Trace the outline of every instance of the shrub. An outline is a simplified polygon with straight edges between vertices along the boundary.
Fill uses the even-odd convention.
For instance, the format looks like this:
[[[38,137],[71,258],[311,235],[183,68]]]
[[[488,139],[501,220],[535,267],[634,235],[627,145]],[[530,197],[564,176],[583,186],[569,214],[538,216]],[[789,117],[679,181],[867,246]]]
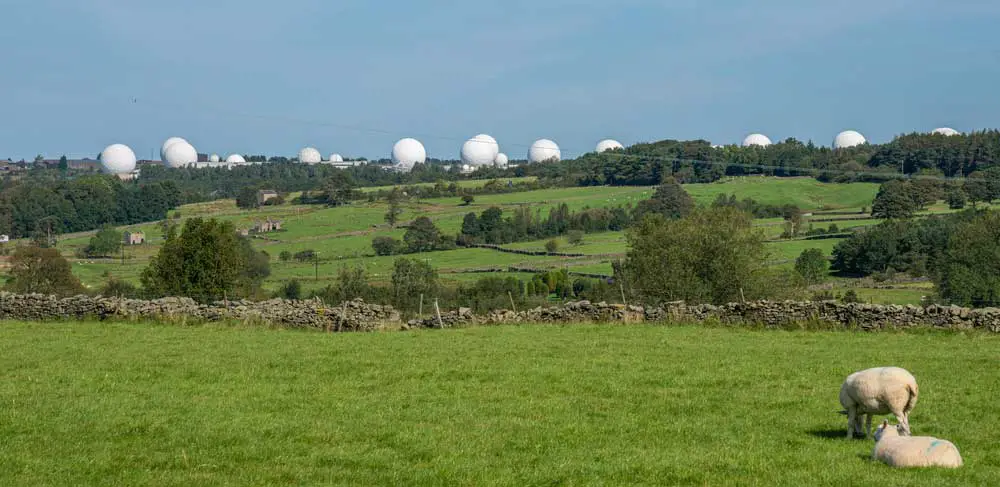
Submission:
[[[286,262],[290,260],[291,260],[292,256],[291,252],[287,250],[286,250],[279,252],[279,258],[282,262]]]
[[[294,279],[282,285],[276,293],[276,297],[292,300],[296,300],[301,299],[302,291],[301,283],[298,280]]]
[[[828,271],[829,263],[822,250],[814,248],[804,250],[796,260],[795,265],[796,272],[809,284],[815,284],[823,281]]]
[[[577,230],[572,230],[567,233],[567,242],[572,245],[577,246],[581,245],[583,243],[584,235],[583,231]]]
[[[854,289],[846,291],[841,298],[841,303],[861,303],[862,301]]]
[[[72,273],[70,263],[55,248],[42,248],[34,246],[24,246],[16,249],[10,261],[9,279],[5,287],[8,291],[25,294],[30,293],[52,294],[59,296],[70,296],[83,292],[83,287],[78,279]]]
[[[377,256],[388,256],[396,254],[402,246],[402,242],[394,238],[383,236],[373,238],[372,247]]]
[[[752,216],[729,206],[694,210],[688,217],[677,220],[669,220],[660,215],[648,216],[638,225],[627,232],[629,248],[622,271],[631,289],[645,301],[651,303],[679,300],[695,303],[710,303],[721,304],[747,299],[775,297],[785,289],[780,279],[767,271],[764,234],[752,227]]]
[[[314,250],[310,249],[300,251],[294,254],[293,257],[296,261],[301,262],[309,262],[315,259],[317,255]]]
[[[558,251],[559,247],[559,244],[557,240],[553,239],[546,242],[545,247],[546,251],[550,253],[554,253]]]

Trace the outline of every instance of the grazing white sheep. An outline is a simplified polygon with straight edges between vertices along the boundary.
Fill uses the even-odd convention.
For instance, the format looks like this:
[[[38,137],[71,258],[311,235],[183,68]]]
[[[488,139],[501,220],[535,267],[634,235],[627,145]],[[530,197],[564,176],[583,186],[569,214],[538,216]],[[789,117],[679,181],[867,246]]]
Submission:
[[[959,451],[955,445],[949,441],[928,436],[900,436],[902,425],[890,426],[885,419],[875,432],[876,441],[872,454],[872,459],[882,462],[894,467],[934,467],[957,468],[963,465],[963,461]]]
[[[918,396],[918,388],[915,378],[907,370],[897,367],[877,367],[856,372],[848,376],[842,385],[839,396],[841,404],[846,410],[841,412],[848,415],[848,426],[847,439],[852,438],[855,433],[861,435],[861,419],[866,416],[864,437],[868,438],[871,433],[872,414],[894,414],[899,421],[904,435],[910,435],[908,416],[916,404]]]

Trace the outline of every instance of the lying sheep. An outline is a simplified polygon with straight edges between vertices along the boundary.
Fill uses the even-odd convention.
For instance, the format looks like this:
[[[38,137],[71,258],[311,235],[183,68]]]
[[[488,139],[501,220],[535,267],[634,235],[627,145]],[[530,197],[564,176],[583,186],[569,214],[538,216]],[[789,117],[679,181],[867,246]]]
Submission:
[[[955,445],[949,441],[927,436],[901,436],[901,426],[890,426],[885,419],[875,432],[875,444],[872,454],[872,459],[882,462],[894,467],[936,467],[957,468],[963,465],[963,461],[959,451]]]
[[[866,416],[864,437],[868,438],[871,433],[872,415],[893,413],[899,421],[904,435],[910,435],[908,416],[916,404],[918,393],[917,383],[913,375],[904,369],[897,367],[876,367],[856,372],[848,376],[842,385],[839,396],[841,404],[846,410],[841,412],[848,415],[848,426],[847,439],[853,438],[854,433],[861,434],[861,419]]]

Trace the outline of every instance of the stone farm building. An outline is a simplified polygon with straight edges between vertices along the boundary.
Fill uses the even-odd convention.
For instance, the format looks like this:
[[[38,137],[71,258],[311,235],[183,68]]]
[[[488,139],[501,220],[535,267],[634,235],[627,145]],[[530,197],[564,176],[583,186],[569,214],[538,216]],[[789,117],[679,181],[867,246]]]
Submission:
[[[123,243],[126,245],[137,245],[145,243],[145,237],[144,232],[140,231],[125,231],[123,235]]]
[[[257,196],[257,201],[259,205],[263,205],[270,200],[278,197],[278,193],[276,191],[268,190],[259,190]]]
[[[258,233],[266,233],[281,230],[281,226],[282,222],[279,220],[273,220],[268,218],[264,221],[259,221],[254,224],[253,228],[253,232]]]

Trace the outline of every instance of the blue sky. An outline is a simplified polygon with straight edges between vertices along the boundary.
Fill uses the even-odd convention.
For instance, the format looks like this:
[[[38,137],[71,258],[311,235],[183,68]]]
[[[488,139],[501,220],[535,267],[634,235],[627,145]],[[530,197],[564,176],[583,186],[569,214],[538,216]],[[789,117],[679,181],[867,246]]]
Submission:
[[[704,138],[716,143],[738,143],[747,133],[760,131],[775,140],[791,137],[828,145],[837,131],[854,128],[879,143],[897,134],[949,126],[965,131],[1000,126],[1000,44],[995,29],[1000,23],[1000,2],[911,0],[639,1],[536,0],[387,2],[383,1],[261,0],[0,0],[0,158],[93,156],[110,143],[126,143],[145,159],[169,136],[184,136],[202,152],[293,155],[306,144],[348,156],[387,157],[395,140],[411,135],[423,141],[431,157],[456,158],[462,141],[478,133],[491,133],[512,158],[522,158],[533,140],[544,137],[558,141],[566,158],[591,150],[599,139],[611,136],[627,144],[651,140]]]

